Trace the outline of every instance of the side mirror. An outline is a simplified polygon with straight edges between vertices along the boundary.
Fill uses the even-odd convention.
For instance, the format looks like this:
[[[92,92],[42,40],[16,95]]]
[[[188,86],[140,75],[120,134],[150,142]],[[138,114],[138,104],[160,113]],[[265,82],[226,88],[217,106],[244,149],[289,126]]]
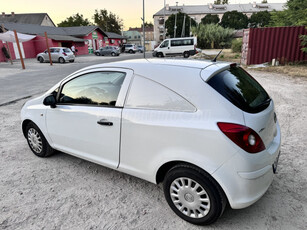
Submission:
[[[49,106],[52,108],[55,108],[56,106],[56,99],[54,95],[50,95],[46,97],[43,102],[44,105]]]

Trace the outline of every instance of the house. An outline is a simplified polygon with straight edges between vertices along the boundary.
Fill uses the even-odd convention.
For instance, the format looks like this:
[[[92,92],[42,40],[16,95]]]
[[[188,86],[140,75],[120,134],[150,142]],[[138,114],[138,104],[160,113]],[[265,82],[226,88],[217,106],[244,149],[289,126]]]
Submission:
[[[107,36],[108,40],[105,41],[106,46],[107,45],[114,46],[121,46],[121,45],[126,43],[127,41],[126,37],[120,35],[112,32],[105,32]]]
[[[26,24],[32,24],[44,26],[50,26],[54,27],[56,26],[53,22],[52,20],[47,13],[36,13],[20,14],[16,14],[13,12],[10,14],[5,14],[5,12],[2,12],[2,14],[0,17],[0,21],[3,22],[17,23]]]
[[[142,43],[142,35],[137,31],[124,31],[123,33],[124,37],[128,38],[127,39],[127,43],[135,44],[137,45],[141,45]]]
[[[117,45],[121,44],[124,39],[121,35],[105,32],[97,26],[89,26],[67,27],[59,27],[43,26],[32,24],[24,24],[7,22],[7,23],[0,21],[0,25],[2,24],[5,30],[15,30],[20,33],[33,35],[37,36],[35,38],[27,42],[20,43],[21,50],[25,58],[35,58],[38,53],[43,52],[46,48],[46,40],[44,34],[46,31],[48,38],[48,43],[50,47],[54,46],[65,47],[71,47],[73,44],[78,51],[78,55],[93,53],[94,50],[98,49],[107,45]],[[13,59],[19,58],[19,54],[17,49],[17,45],[13,43],[10,43],[9,46],[11,53]],[[5,58],[2,52],[0,51],[0,61],[5,61]],[[4,43],[0,42],[0,49],[4,46]],[[2,28],[0,26],[0,32],[2,32]]]
[[[280,11],[284,10],[285,3],[260,3],[252,2],[254,3],[242,4],[215,5],[211,3],[207,5],[193,5],[171,6],[167,5],[153,15],[154,21],[154,39],[158,42],[163,40],[163,35],[165,31],[164,26],[164,20],[167,21],[168,17],[179,12],[185,13],[187,14],[198,23],[200,23],[202,18],[209,14],[218,15],[220,19],[223,17],[224,13],[231,11],[236,11],[241,12],[245,14],[249,17],[254,13],[262,11]]]
[[[156,43],[154,40],[154,28],[152,27],[145,27],[145,44],[146,50],[153,50]],[[141,35],[141,42],[143,46],[143,28],[141,27],[133,27],[135,28],[130,27],[128,31],[136,31],[140,33]]]

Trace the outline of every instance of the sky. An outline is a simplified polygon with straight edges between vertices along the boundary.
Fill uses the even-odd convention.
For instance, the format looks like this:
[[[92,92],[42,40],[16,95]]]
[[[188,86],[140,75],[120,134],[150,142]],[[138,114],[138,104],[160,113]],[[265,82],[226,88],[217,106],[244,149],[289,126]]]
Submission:
[[[48,13],[48,14],[56,25],[57,24],[76,13],[83,14],[83,16],[93,22],[92,18],[95,12],[95,9],[104,9],[104,8],[120,17],[123,21],[124,26],[124,30],[128,30],[131,27],[139,27],[142,23],[141,18],[143,15],[143,0],[69,0],[53,0],[49,1],[43,0],[0,0],[0,6],[1,12],[8,14],[12,12],[19,13]],[[153,22],[153,15],[164,7],[164,0],[144,0],[145,2],[145,20],[149,22]],[[175,5],[177,1],[179,5],[201,5],[215,2],[213,0],[165,0],[170,6]],[[247,3],[255,1],[255,0],[229,0],[229,3],[235,4],[240,3]],[[269,3],[283,3],[287,0],[268,0]],[[260,4],[261,0],[256,0]],[[51,4],[47,4],[48,1]]]

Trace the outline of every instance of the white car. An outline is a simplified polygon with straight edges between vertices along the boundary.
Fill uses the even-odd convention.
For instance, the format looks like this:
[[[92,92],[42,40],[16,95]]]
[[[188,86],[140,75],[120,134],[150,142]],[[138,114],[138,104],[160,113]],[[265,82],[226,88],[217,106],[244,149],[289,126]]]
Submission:
[[[22,127],[23,133],[33,153],[40,157],[46,157],[58,150],[146,180],[155,183],[163,183],[166,200],[174,212],[182,218],[194,224],[211,224],[222,214],[227,203],[234,209],[244,208],[254,203],[263,196],[272,182],[279,156],[281,141],[281,135],[272,100],[258,82],[236,64],[186,60],[144,59],[95,65],[80,70],[72,74],[57,84],[41,96],[26,102],[21,111]]]
[[[50,50],[50,55],[53,62],[58,62],[64,64],[62,63],[69,62],[74,62],[75,60],[75,56],[71,49],[64,47],[51,47]],[[45,50],[44,52],[37,54],[37,55],[36,59],[41,63],[46,62],[50,62],[48,50]]]
[[[164,40],[160,45],[155,48],[152,54],[154,57],[158,57],[175,56],[181,55],[185,58],[187,58],[191,55],[195,55],[197,52],[196,48],[197,42],[197,38],[195,37],[185,37],[183,38],[169,38]]]

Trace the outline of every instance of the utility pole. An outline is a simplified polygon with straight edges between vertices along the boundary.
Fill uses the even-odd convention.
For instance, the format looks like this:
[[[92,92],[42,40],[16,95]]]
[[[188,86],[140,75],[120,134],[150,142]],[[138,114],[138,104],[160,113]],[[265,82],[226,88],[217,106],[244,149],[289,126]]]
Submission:
[[[165,23],[166,19],[165,18],[166,4],[166,0],[164,0],[164,16],[163,20],[164,18],[163,32],[163,40],[165,40],[166,32]]]
[[[25,69],[25,66],[21,50],[18,37],[16,30],[14,30],[15,39],[19,53],[22,66],[22,69]]]
[[[145,59],[145,51],[146,53],[145,44],[145,0],[143,0],[143,19],[142,17],[143,23],[143,45],[144,49],[143,56]]]
[[[184,17],[182,29],[181,37],[184,37],[185,33],[185,27],[186,15],[184,15]]]
[[[177,14],[178,12],[177,11],[178,7],[177,9],[178,5],[178,2],[176,2],[176,9],[175,20],[174,33],[174,38],[176,38],[176,33],[177,25],[176,27],[177,19]]]

